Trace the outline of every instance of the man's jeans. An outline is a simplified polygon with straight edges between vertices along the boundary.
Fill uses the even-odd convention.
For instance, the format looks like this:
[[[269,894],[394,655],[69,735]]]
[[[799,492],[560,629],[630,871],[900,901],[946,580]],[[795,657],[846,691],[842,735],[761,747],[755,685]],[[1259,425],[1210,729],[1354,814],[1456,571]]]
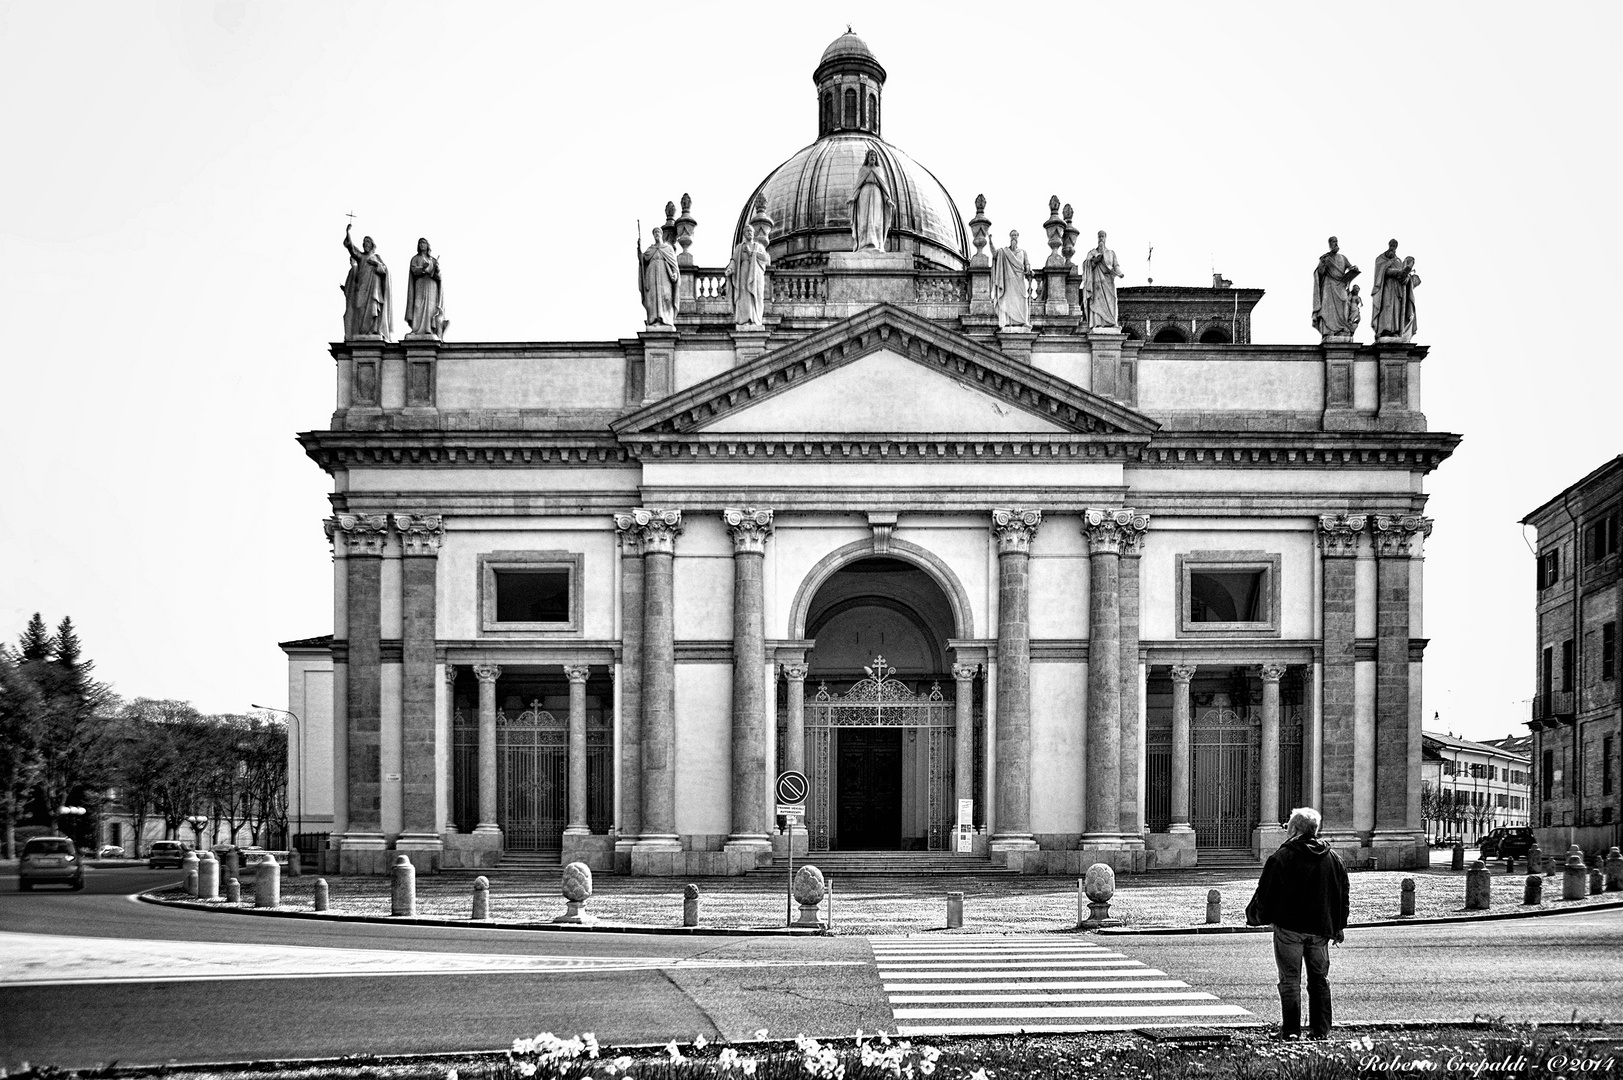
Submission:
[[[1304,958],[1306,962],[1309,1000],[1309,1035],[1314,1038],[1328,1037],[1332,1024],[1331,997],[1328,980],[1329,962],[1329,938],[1323,935],[1301,933],[1276,927],[1274,931],[1274,949],[1279,978],[1278,984],[1282,1013],[1281,1035],[1300,1035],[1301,976]]]

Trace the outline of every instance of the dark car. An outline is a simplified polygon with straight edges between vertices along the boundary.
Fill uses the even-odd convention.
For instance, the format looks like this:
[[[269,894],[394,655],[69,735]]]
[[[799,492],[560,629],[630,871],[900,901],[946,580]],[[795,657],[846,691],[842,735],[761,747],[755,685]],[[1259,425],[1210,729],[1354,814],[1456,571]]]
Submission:
[[[148,868],[157,868],[169,866],[181,868],[191,845],[183,841],[171,840],[156,840],[150,845],[148,857]]]
[[[83,866],[73,841],[67,837],[49,836],[29,839],[22,850],[19,865],[19,891],[29,891],[37,884],[64,884],[75,890],[84,888]]]
[[[1500,858],[1524,858],[1535,844],[1533,830],[1529,827],[1500,827],[1494,829],[1481,839],[1479,846],[1481,859]]]

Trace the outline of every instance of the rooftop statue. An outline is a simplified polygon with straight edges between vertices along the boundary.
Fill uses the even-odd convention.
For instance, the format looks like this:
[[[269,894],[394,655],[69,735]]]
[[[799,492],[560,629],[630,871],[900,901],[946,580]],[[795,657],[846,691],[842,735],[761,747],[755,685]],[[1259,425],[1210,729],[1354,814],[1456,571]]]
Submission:
[[[895,200],[876,150],[870,147],[858,175],[854,192],[847,205],[850,217],[855,251],[872,250],[885,251],[887,238],[894,218]]]
[[[1411,341],[1417,329],[1414,289],[1421,282],[1413,269],[1415,260],[1411,257],[1400,259],[1397,254],[1398,240],[1389,241],[1389,248],[1377,258],[1375,266],[1375,283],[1371,304],[1371,323],[1376,339],[1395,339],[1405,342]]]
[[[1348,308],[1347,333],[1350,338],[1355,334],[1361,321],[1363,304],[1359,286],[1355,284],[1351,287],[1348,297]]]
[[[1116,330],[1120,325],[1116,279],[1124,276],[1114,252],[1106,247],[1106,231],[1099,230],[1097,246],[1085,257],[1082,269],[1081,289],[1088,315],[1088,325],[1090,329],[1107,328]]]
[[[1325,340],[1351,337],[1357,321],[1351,317],[1349,305],[1349,284],[1361,271],[1340,253],[1337,237],[1331,236],[1328,241],[1330,250],[1321,256],[1314,273],[1313,324]]]
[[[741,242],[735,247],[726,269],[726,284],[733,307],[735,324],[745,327],[761,327],[764,310],[765,273],[769,258],[766,248],[755,240],[753,227],[744,225]]]
[[[424,238],[419,238],[416,252],[409,265],[409,284],[406,314],[406,321],[410,327],[409,336],[441,339],[449,321],[444,314],[444,299],[439,260],[432,255],[429,242]]]
[[[1019,231],[1011,231],[1009,247],[994,248],[992,255],[991,290],[999,327],[1018,326],[1029,326],[1030,322],[1027,282],[1031,274],[1030,262],[1026,252],[1018,247]]]
[[[656,325],[675,326],[678,282],[680,274],[677,251],[671,243],[664,227],[657,227],[652,232],[652,243],[640,253],[640,290],[646,317],[646,325],[651,327]]]
[[[351,240],[351,226],[347,226],[343,243],[350,256],[350,268],[342,289],[345,295],[344,340],[375,338],[387,340],[392,332],[392,309],[387,267],[376,251],[376,244],[370,236],[364,236],[360,249]]]

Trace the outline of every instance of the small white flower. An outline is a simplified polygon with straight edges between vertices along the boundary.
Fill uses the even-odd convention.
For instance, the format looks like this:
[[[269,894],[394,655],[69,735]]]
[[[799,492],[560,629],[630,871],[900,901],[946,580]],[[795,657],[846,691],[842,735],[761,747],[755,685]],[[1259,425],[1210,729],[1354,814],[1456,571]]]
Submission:
[[[700,1033],[693,1041],[692,1045],[695,1050],[701,1050],[708,1044],[708,1040]]]
[[[683,1055],[674,1039],[666,1045],[665,1050],[672,1061],[678,1062],[683,1060]]]
[[[600,1047],[594,1033],[588,1032],[581,1036],[582,1041],[590,1058],[595,1059],[599,1057]]]
[[[444,1080],[459,1080],[458,1070],[454,1068],[447,1070]]]
[[[537,1067],[534,1063],[528,1062],[520,1062],[518,1065],[518,1070],[521,1076],[528,1077],[535,1075]]]
[[[769,1033],[769,1029],[765,1028],[755,1030],[754,1037],[757,1040],[765,1040]]]
[[[754,1058],[743,1059],[741,1066],[743,1075],[747,1077],[753,1077],[757,1071],[758,1063]]]

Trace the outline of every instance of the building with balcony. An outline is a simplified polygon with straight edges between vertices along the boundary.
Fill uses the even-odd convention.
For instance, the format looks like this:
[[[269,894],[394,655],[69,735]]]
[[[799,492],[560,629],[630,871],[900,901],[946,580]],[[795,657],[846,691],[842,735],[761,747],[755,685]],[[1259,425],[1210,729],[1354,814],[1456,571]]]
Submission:
[[[1620,695],[1618,626],[1623,605],[1623,557],[1619,550],[1619,531],[1623,513],[1623,455],[1604,463],[1521,520],[1537,529],[1535,685],[1530,726],[1535,797],[1534,823],[1544,850],[1561,850],[1574,841],[1588,851],[1617,844],[1623,839],[1623,784],[1618,759],[1623,750],[1623,699]]]
[[[400,852],[426,870],[538,857],[639,874],[744,873],[787,850],[940,851],[1033,873],[1191,865],[1213,849],[1271,850],[1293,806],[1318,805],[1330,840],[1351,857],[1408,867],[1425,841],[1420,808],[1425,480],[1460,440],[1428,429],[1419,391],[1427,346],[1398,338],[1270,346],[1250,340],[1257,288],[1123,288],[1114,323],[1086,287],[1072,210],[1050,199],[1017,320],[997,308],[1021,294],[996,282],[987,199],[966,224],[951,194],[882,133],[884,69],[859,37],[842,34],[815,67],[805,146],[767,174],[732,221],[729,251],[753,235],[769,256],[759,320],[738,318],[739,277],[695,261],[696,199],[668,205],[674,317],[596,342],[462,342],[361,332],[331,346],[338,397],[329,422],[299,440],[332,483],[333,634],[289,643],[291,709],[305,717],[310,754],[330,754],[331,770],[304,765],[306,829],[328,812],[337,866],[378,873]],[[853,207],[863,183],[884,187],[883,245],[854,251]],[[806,818],[790,831],[776,815],[775,776],[787,768],[807,774]]]
[[[1528,754],[1490,742],[1475,742],[1444,733],[1425,731],[1422,737],[1422,812],[1429,839],[1434,842],[1440,837],[1458,835],[1470,846],[1492,829],[1503,826],[1526,826],[1532,824],[1530,813],[1531,786]]]

